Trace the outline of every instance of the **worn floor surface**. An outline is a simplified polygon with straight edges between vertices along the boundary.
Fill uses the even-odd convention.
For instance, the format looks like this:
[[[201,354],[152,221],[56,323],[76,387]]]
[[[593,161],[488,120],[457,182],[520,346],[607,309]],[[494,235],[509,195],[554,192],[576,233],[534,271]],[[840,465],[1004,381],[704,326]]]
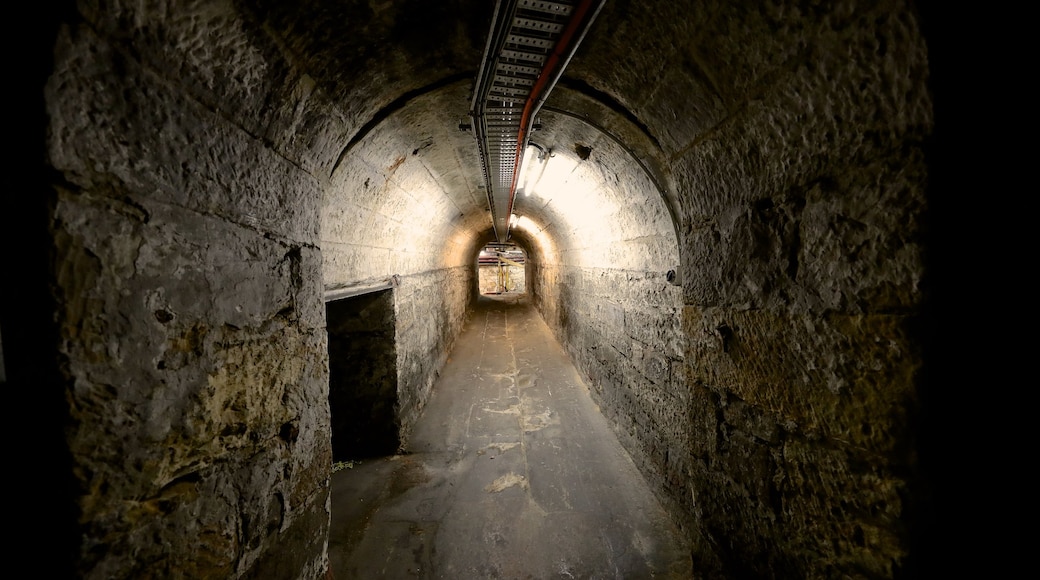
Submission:
[[[363,460],[333,474],[329,560],[335,580],[384,578],[471,579],[595,579],[692,578],[689,552],[592,400],[572,363],[526,298],[508,294],[479,298],[403,454],[387,458]]]

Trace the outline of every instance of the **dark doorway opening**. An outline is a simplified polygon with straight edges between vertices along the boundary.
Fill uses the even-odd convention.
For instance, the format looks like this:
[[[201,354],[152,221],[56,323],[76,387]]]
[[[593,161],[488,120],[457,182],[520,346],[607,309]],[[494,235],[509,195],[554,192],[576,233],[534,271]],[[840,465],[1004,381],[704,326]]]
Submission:
[[[388,289],[326,302],[326,310],[329,347],[330,383],[329,396],[331,415],[333,462],[395,454],[400,444],[397,411],[398,402],[394,299],[393,290]]]

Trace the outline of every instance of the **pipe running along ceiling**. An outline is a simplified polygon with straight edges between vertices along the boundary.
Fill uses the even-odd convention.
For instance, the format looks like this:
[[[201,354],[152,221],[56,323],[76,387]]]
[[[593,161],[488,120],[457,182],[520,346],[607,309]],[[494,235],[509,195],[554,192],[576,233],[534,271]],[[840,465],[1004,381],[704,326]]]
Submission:
[[[543,47],[537,73],[527,68],[526,91],[513,102],[513,136],[501,160],[514,162],[499,186],[490,185],[486,169],[488,146],[474,146],[477,129],[489,135],[478,119],[490,119],[487,101],[474,97],[495,95],[495,63],[520,64],[499,59],[495,48],[512,51],[509,34],[489,32],[490,23],[503,21],[529,3],[438,5],[415,1],[377,11],[364,2],[338,4],[329,12],[308,12],[275,2],[256,16],[272,30],[286,31],[285,45],[295,54],[306,54],[305,69],[314,75],[302,78],[301,130],[291,144],[314,152],[314,173],[328,175],[321,207],[320,233],[326,291],[335,291],[370,284],[385,284],[387,279],[474,263],[481,246],[505,237],[548,262],[591,267],[666,270],[676,266],[673,191],[666,155],[654,132],[611,93],[597,88],[605,69],[622,76],[632,69],[617,63],[647,52],[644,37],[616,36],[624,13],[615,3],[586,3],[587,32],[575,23],[568,44]],[[350,19],[355,10],[367,25],[356,34],[331,34],[332,23]],[[311,112],[327,105],[337,112],[328,123],[311,125]],[[444,31],[443,42],[433,47],[415,32],[432,28]],[[558,37],[577,10],[573,1],[567,18],[558,17]],[[645,241],[660,240],[667,252],[647,251]],[[323,38],[303,31],[330,30]],[[380,38],[398,39],[383,49]],[[644,91],[644,99],[658,94]],[[471,18],[458,22],[460,13]]]
[[[517,187],[525,153],[539,111],[603,5],[604,0],[581,0],[577,2],[528,0],[500,0],[497,4],[473,95],[471,113],[495,236],[500,243],[508,239]]]

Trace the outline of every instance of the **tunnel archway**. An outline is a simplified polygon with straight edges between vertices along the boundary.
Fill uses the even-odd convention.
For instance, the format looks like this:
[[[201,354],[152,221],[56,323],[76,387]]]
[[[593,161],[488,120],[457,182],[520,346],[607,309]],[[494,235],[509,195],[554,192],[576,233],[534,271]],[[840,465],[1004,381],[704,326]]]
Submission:
[[[498,295],[506,293],[521,294],[526,293],[526,253],[521,246],[507,242],[503,243],[494,242],[486,245],[480,250],[477,259],[478,275],[481,295],[493,294]]]
[[[400,280],[393,301],[403,433],[419,411],[478,287],[472,259],[486,239],[488,212],[471,135],[460,128],[493,6],[486,2],[296,3],[202,0],[174,13],[165,5],[120,3],[55,11],[35,101],[41,121],[32,139],[47,160],[36,176],[39,251],[32,253],[33,320],[53,326],[53,336],[37,343],[57,396],[45,399],[70,460],[70,495],[76,504],[76,567],[102,575],[133,575],[137,556],[173,568],[244,577],[265,565],[312,571],[322,566],[323,478],[330,458],[324,293]],[[928,160],[924,151],[933,129],[928,57],[916,5],[886,1],[818,6],[655,1],[608,3],[544,109],[536,144],[569,159],[589,198],[555,197],[518,209],[533,302],[588,378],[634,460],[688,529],[703,570],[801,576],[854,574],[897,575],[909,559],[908,521],[921,497],[913,427],[923,357],[911,325],[921,313]],[[7,377],[28,376],[17,346],[30,327],[7,308],[3,325]],[[279,564],[278,543],[291,535],[299,549]],[[415,30],[443,32],[433,47]]]

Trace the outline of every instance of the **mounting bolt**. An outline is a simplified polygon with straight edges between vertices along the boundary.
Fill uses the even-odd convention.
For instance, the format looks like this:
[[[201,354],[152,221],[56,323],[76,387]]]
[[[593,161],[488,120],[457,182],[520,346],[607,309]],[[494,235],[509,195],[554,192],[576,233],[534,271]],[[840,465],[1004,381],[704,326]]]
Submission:
[[[666,278],[667,282],[671,284],[676,286],[680,286],[681,282],[679,278],[678,269],[669,270],[666,274]]]

